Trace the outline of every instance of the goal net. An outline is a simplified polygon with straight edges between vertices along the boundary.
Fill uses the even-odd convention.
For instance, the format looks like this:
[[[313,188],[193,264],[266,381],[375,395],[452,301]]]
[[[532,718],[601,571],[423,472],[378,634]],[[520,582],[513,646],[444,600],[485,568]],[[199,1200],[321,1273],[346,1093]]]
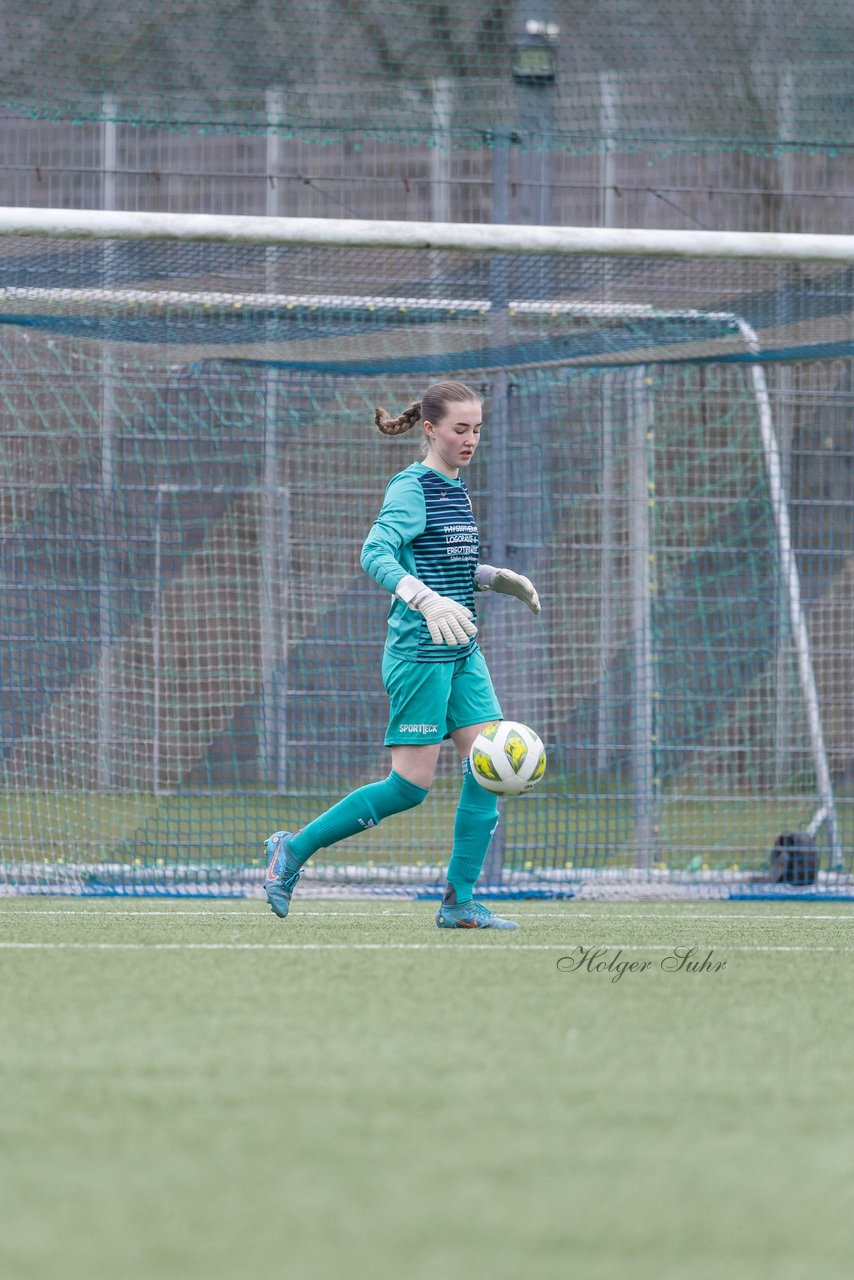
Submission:
[[[405,224],[315,223],[313,242],[285,243],[288,220],[80,215],[80,223],[17,209],[13,232],[0,220],[0,549],[0,891],[258,894],[265,836],[302,825],[350,790],[387,773],[386,702],[379,671],[388,599],[359,569],[359,552],[390,476],[420,456],[419,432],[388,440],[371,425],[377,403],[396,413],[440,377],[466,380],[485,400],[483,443],[467,476],[486,560],[533,578],[544,606],[538,619],[510,598],[481,597],[479,635],[506,716],[532,725],[548,746],[547,776],[531,794],[505,801],[485,874],[487,892],[533,894],[850,895],[854,832],[852,466],[854,243],[836,240],[833,256],[790,236],[788,257],[767,258],[749,235],[727,256],[685,234],[635,251],[590,232],[553,232],[546,252],[538,228],[446,227],[448,238]],[[311,858],[306,890],[428,894],[442,883],[451,845],[460,766],[447,746],[429,802]],[[797,836],[789,863],[770,857],[779,835]]]

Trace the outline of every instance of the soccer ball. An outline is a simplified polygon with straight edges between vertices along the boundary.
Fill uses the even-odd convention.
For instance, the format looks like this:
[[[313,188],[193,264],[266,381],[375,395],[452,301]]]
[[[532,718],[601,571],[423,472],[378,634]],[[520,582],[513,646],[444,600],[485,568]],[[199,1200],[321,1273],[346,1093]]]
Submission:
[[[483,727],[472,744],[469,755],[471,771],[477,782],[488,791],[503,795],[517,795],[530,790],[544,775],[546,764],[545,748],[540,738],[530,727],[514,721],[503,720],[491,722]]]

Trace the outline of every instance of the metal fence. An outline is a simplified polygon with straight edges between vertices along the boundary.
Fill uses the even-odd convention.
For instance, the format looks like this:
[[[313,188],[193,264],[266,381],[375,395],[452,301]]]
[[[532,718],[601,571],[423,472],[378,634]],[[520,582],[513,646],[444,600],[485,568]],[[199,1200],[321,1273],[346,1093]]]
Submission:
[[[620,151],[604,130],[599,145],[583,154],[529,147],[511,134],[475,149],[455,145],[454,131],[439,124],[430,145],[371,139],[356,131],[342,138],[314,141],[277,134],[237,136],[141,127],[112,121],[79,125],[6,116],[0,117],[0,176],[3,204],[19,206],[309,216],[527,223],[763,231],[836,233],[847,230],[854,205],[854,151],[782,151],[774,156],[735,151],[691,153],[685,150]]]

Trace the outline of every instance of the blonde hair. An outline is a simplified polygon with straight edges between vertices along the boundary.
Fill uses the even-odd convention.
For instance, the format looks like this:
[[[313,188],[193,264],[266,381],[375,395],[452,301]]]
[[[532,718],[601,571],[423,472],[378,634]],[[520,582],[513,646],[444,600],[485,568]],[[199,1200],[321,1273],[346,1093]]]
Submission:
[[[394,436],[410,431],[420,419],[436,423],[441,419],[450,404],[474,401],[480,404],[480,396],[473,390],[461,382],[443,381],[432,385],[424,392],[420,401],[415,401],[393,419],[381,406],[376,406],[375,417],[376,424],[382,434]]]

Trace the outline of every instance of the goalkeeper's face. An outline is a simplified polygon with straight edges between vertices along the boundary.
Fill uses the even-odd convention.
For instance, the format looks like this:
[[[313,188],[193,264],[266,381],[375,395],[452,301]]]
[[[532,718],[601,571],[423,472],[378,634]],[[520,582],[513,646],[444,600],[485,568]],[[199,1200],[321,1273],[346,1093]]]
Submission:
[[[428,452],[425,462],[436,469],[454,476],[469,464],[478,446],[482,421],[482,407],[479,401],[449,403],[441,419],[435,423],[424,421],[424,429],[428,444]]]

